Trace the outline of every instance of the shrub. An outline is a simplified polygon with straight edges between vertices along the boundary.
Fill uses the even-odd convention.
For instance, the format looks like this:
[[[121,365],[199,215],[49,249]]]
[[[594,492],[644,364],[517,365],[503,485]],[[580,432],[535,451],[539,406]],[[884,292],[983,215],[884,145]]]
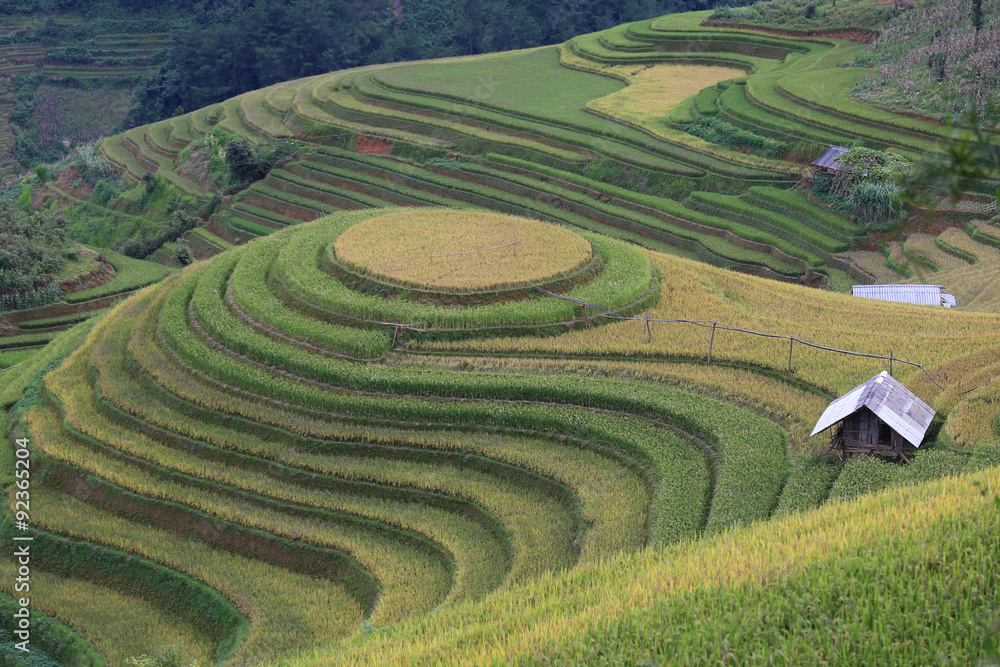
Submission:
[[[185,242],[179,242],[176,247],[175,252],[175,260],[183,266],[189,265],[195,261],[189,245]]]
[[[197,667],[197,661],[186,654],[179,647],[173,646],[166,650],[152,656],[148,655],[144,655],[127,659],[125,664],[131,667]]]
[[[881,183],[865,181],[855,185],[852,189],[849,201],[854,208],[858,216],[865,221],[868,229],[880,231],[888,231],[894,226],[894,222],[899,218],[902,209],[899,188],[891,183]]]
[[[94,186],[94,190],[89,201],[102,206],[106,206],[121,193],[121,187],[117,180],[108,178],[97,180]]]
[[[279,163],[292,155],[295,151],[295,146],[292,142],[286,141],[271,143],[256,149],[243,139],[233,139],[226,146],[224,156],[233,184],[242,185],[262,179]]]
[[[19,210],[26,212],[30,210],[32,202],[32,191],[31,186],[25,185],[17,199],[17,206]]]
[[[237,139],[229,142],[225,149],[224,156],[231,175],[236,182],[241,183],[259,179],[256,177],[257,169],[255,155],[253,149],[245,139]]]
[[[158,249],[164,244],[180,238],[183,234],[197,226],[197,221],[178,209],[166,226],[158,229],[147,227],[143,228],[138,235],[128,238],[118,246],[118,251],[129,257],[140,259],[147,257]]]
[[[73,248],[69,241],[65,222],[60,218],[47,217],[40,213],[28,214],[7,202],[0,200],[0,295],[6,296],[3,308],[22,308],[31,306],[25,304],[40,305],[58,298],[58,288],[54,297],[45,292],[40,292],[65,265],[65,254]],[[30,189],[24,188],[26,193],[30,202]]]
[[[87,144],[77,148],[76,154],[77,160],[77,165],[80,169],[85,180],[92,183],[100,179],[109,178],[115,174],[115,168],[97,152],[96,144]]]

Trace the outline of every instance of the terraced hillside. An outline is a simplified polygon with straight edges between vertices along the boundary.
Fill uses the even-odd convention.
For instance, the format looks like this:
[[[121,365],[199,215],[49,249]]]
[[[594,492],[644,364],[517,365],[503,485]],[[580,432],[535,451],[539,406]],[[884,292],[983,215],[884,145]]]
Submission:
[[[445,61],[374,66],[289,82],[106,139],[100,150],[136,181],[153,171],[192,198],[219,203],[209,224],[191,237],[206,259],[77,324],[2,376],[0,428],[16,438],[0,459],[13,520],[28,522],[33,539],[31,614],[40,648],[57,664],[120,665],[135,656],[177,653],[193,664],[713,664],[757,660],[783,663],[990,664],[996,632],[1000,436],[996,420],[999,315],[861,301],[808,286],[839,289],[895,271],[946,272],[960,281],[965,266],[992,261],[987,223],[889,244],[890,258],[857,252],[863,229],[798,190],[797,153],[860,139],[915,155],[935,150],[942,128],[855,103],[846,97],[862,45],[838,39],[778,37],[741,29],[703,27],[703,11],[622,26],[552,47]],[[831,459],[826,435],[808,435],[827,402],[886,368],[938,411],[927,442],[905,467],[869,458]],[[296,143],[296,155],[229,199],[212,180],[225,144],[234,137],[260,147],[279,139]],[[753,150],[708,141],[687,131],[714,117],[757,136]],[[0,608],[14,608],[15,561],[0,556]],[[16,457],[30,458],[30,512],[17,497]]]
[[[105,262],[94,262],[96,268],[83,275],[74,275],[71,268],[67,281],[53,283],[54,296],[45,305],[0,313],[0,369],[5,369],[20,363],[40,350],[62,332],[100,312],[139,289],[162,280],[168,273],[168,269],[152,262],[133,259],[111,251],[104,251]],[[85,250],[93,256],[97,253]]]
[[[887,242],[883,253],[871,251],[852,251],[846,254],[857,265],[883,283],[940,284],[944,290],[956,296],[958,307],[963,310],[983,312],[1000,312],[1000,307],[994,287],[1000,244],[1000,232],[995,221],[973,218],[964,224],[946,228],[942,231],[932,230],[908,234],[905,239]]]
[[[43,150],[58,142],[93,142],[105,134],[118,130],[131,104],[131,88],[140,77],[157,69],[167,52],[175,43],[169,32],[169,20],[150,19],[142,21],[113,19],[86,20],[81,14],[0,14],[0,183],[14,178],[30,164],[20,165],[14,152],[15,134],[10,119],[15,110],[22,113],[20,133],[28,133],[27,143],[41,143]],[[15,98],[15,84],[24,85],[24,79],[14,78],[23,75],[39,75],[39,85],[25,87]]]
[[[32,606],[84,638],[113,665],[157,647],[177,643],[202,662],[239,664],[286,658],[343,640],[366,628],[393,627],[441,608],[488,604],[493,591],[522,591],[565,571],[585,573],[640,552],[815,507],[828,499],[983,466],[993,451],[976,446],[988,433],[971,429],[968,418],[990,389],[960,395],[955,383],[976,360],[996,355],[995,341],[983,335],[996,316],[943,313],[911,344],[914,308],[888,309],[883,342],[897,346],[897,355],[925,362],[945,391],[910,373],[906,380],[943,412],[953,447],[919,454],[911,470],[859,459],[846,466],[811,456],[826,446],[806,433],[828,397],[879,366],[870,359],[842,357],[834,367],[822,352],[796,353],[794,376],[785,376],[771,344],[737,341],[734,331],[717,331],[712,366],[698,360],[707,343],[705,329],[641,331],[645,320],[614,323],[578,303],[598,303],[610,313],[663,319],[677,313],[772,331],[795,327],[798,334],[878,352],[860,324],[869,314],[843,297],[721,271],[588,233],[577,237],[586,254],[557,260],[556,245],[532,225],[477,212],[407,211],[396,208],[343,213],[283,230],[190,268],[65,335],[19,372],[1,397],[8,407],[27,386],[29,399],[14,410],[15,433],[31,442],[33,548],[46,557],[33,562],[39,585]],[[441,234],[460,229],[476,240],[504,222],[515,240],[457,252]],[[357,257],[358,235],[416,254],[407,263]],[[526,284],[492,280],[480,261],[487,252],[496,264],[540,271]],[[449,277],[438,287],[415,286],[432,273]],[[390,237],[391,227],[412,229],[410,236]],[[780,315],[766,306],[782,301]]]
[[[888,147],[911,157],[931,151],[948,135],[943,126],[884,111],[849,99],[846,92],[867,73],[864,67],[849,67],[866,45],[841,39],[776,37],[742,29],[702,27],[706,12],[668,16],[579,37],[561,46],[425,63],[373,66],[279,84],[196,112],[106,139],[103,153],[137,179],[146,171],[158,172],[189,194],[207,199],[213,189],[205,171],[190,162],[200,139],[214,132],[260,144],[279,139],[298,141],[302,154],[235,197],[212,221],[210,231],[235,243],[338,210],[395,205],[479,206],[510,214],[525,215],[613,235],[657,250],[755,274],[844,290],[852,283],[874,279],[840,254],[857,245],[863,229],[788,188],[798,183],[803,166],[780,157],[817,156],[830,144]],[[752,137],[764,152],[710,142],[685,130],[705,119],[723,122]]]

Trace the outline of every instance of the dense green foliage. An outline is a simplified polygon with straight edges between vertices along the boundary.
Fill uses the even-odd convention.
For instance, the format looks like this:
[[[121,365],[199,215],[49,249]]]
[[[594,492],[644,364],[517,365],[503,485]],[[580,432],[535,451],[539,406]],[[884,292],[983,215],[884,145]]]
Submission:
[[[685,131],[708,141],[719,144],[747,150],[766,157],[779,157],[789,148],[787,143],[738,127],[715,116],[705,116],[690,124],[684,126]]]
[[[254,149],[246,140],[234,138],[226,144],[224,154],[226,163],[235,186],[239,187],[264,178],[277,164],[286,159],[295,152],[295,145],[286,141],[268,143],[263,146]]]
[[[72,247],[65,220],[38,213],[30,214],[20,211],[8,201],[0,201],[0,217],[4,224],[0,228],[0,310],[8,310],[51,302],[53,296],[58,296],[58,288],[53,295],[39,290],[51,284],[53,278],[65,265],[66,255]]]
[[[833,185],[833,191],[845,195],[859,218],[863,219],[870,228],[884,231],[890,228],[899,217],[902,211],[900,183],[910,164],[903,156],[890,151],[881,151],[858,146],[841,155],[839,159],[841,167]]]
[[[711,15],[711,21],[771,27],[779,24],[783,28],[801,31],[850,28],[876,30],[898,14],[894,6],[879,6],[856,0],[833,0],[829,3],[823,0],[804,2],[796,0],[759,0],[745,7],[723,6],[716,9]]]

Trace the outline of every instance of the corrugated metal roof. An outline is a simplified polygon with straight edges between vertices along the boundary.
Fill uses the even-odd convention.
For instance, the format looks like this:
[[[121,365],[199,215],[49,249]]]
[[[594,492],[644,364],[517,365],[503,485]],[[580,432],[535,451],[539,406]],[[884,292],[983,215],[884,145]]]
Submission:
[[[852,294],[856,297],[921,305],[941,306],[950,300],[952,307],[956,302],[952,295],[943,293],[940,285],[854,285]]]
[[[934,410],[886,372],[886,370],[832,402],[821,416],[811,434],[815,435],[854,413],[862,407],[866,407],[914,446],[919,446],[935,414]]]
[[[841,154],[848,152],[850,149],[838,146],[831,145],[824,155],[811,163],[812,165],[837,170],[841,169],[839,158]]]

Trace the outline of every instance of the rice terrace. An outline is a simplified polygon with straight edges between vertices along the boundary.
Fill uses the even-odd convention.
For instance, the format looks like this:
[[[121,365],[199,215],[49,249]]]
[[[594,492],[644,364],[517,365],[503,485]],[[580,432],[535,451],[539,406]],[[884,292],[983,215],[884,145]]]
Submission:
[[[126,1],[0,0],[0,466],[7,497],[0,533],[0,666],[399,665],[1000,665],[1000,103],[1000,5],[995,1],[762,0],[742,6],[660,2],[537,7],[519,0],[414,3],[168,0],[155,9]],[[106,100],[103,139],[71,134],[51,113],[58,98],[63,119]]]

